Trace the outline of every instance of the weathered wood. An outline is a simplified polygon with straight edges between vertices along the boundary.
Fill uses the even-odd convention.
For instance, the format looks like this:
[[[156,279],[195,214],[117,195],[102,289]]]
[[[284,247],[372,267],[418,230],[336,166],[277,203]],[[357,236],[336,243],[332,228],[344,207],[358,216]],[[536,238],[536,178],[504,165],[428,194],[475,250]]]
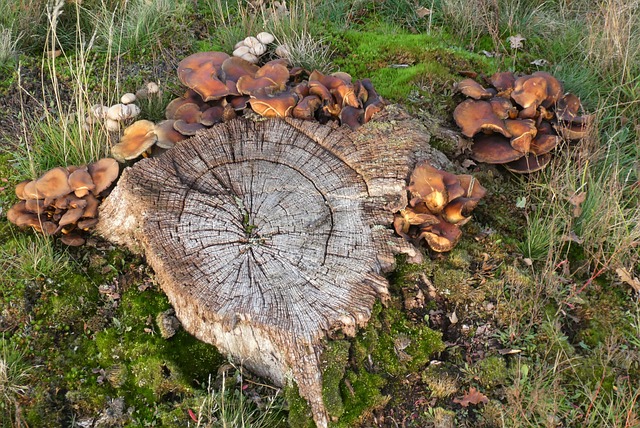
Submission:
[[[439,167],[447,166],[447,158],[428,147],[428,135],[414,120],[398,109],[391,108],[356,132],[298,120],[254,122],[239,119],[216,126],[184,142],[160,157],[141,161],[125,171],[115,189],[102,205],[97,231],[106,238],[145,255],[186,330],[205,342],[211,343],[258,374],[267,377],[280,386],[295,380],[302,396],[310,402],[317,426],[327,426],[319,364],[322,344],[330,331],[340,330],[351,336],[368,321],[376,297],[386,298],[388,285],[381,273],[393,267],[393,252],[413,250],[394,235],[390,227],[393,212],[406,205],[405,181],[416,160],[428,158]]]

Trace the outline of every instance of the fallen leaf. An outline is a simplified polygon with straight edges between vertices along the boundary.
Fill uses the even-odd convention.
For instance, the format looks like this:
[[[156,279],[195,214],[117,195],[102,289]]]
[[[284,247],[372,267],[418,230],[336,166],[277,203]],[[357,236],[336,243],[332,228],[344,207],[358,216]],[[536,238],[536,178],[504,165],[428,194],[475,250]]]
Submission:
[[[640,281],[638,278],[634,277],[624,268],[616,268],[616,272],[620,279],[620,280],[629,285],[633,288],[636,293],[640,293]]]
[[[489,402],[488,397],[483,394],[475,389],[476,388],[471,387],[467,393],[465,393],[463,397],[458,397],[453,399],[453,402],[459,404],[464,407],[468,407],[471,403],[472,404],[476,405],[480,403],[484,403],[485,404]]]
[[[519,208],[525,208],[526,204],[526,197],[524,196],[520,197],[516,200],[516,207]]]
[[[480,53],[484,54],[485,56],[490,58],[494,57],[494,53],[484,50],[481,50]]]
[[[545,59],[537,59],[529,63],[531,64],[540,67],[542,67],[548,65],[549,63],[550,62]]]
[[[579,217],[582,212],[582,206],[581,208],[582,203],[586,200],[586,192],[582,192],[578,193],[571,196],[568,200],[570,204],[574,207],[573,214],[574,217]]]
[[[424,7],[418,7],[416,10],[416,14],[419,18],[423,18],[432,14],[432,10]]]
[[[525,38],[519,34],[515,35],[517,36],[511,36],[507,38],[507,42],[509,42],[512,49],[519,49],[523,47],[523,41],[527,40]]]
[[[565,235],[562,237],[562,241],[565,242],[569,241],[574,242],[580,245],[583,244],[584,240],[580,237],[573,231],[572,231],[568,233],[570,234]]]
[[[523,261],[527,266],[532,266],[533,264],[533,260],[530,258],[524,258]]]
[[[188,413],[191,419],[195,422],[199,422],[199,420],[198,418],[193,411],[189,408],[188,409]]]

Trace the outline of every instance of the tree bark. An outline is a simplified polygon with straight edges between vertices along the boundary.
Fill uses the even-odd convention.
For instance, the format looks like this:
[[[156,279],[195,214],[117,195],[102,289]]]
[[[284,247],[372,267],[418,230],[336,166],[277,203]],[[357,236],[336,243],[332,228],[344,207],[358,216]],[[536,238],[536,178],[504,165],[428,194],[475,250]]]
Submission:
[[[406,180],[415,162],[427,158],[437,167],[448,167],[448,159],[428,145],[429,133],[404,112],[393,105],[356,131],[292,119],[257,122],[239,119],[216,126],[184,142],[156,159],[145,159],[126,169],[113,192],[102,204],[97,232],[107,239],[146,256],[185,329],[204,341],[212,344],[254,372],[269,378],[279,386],[295,380],[301,395],[309,401],[317,426],[327,427],[327,417],[322,398],[322,382],[318,361],[328,334],[337,329],[353,337],[357,328],[367,324],[375,298],[386,299],[388,283],[381,273],[393,269],[393,253],[416,251],[394,235],[391,226],[394,211],[406,207]]]

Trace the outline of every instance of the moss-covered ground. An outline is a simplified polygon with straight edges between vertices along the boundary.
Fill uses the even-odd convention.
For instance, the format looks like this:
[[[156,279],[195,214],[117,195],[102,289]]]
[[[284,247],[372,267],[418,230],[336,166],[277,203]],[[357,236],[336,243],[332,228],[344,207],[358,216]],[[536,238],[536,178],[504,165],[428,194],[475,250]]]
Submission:
[[[443,129],[452,126],[451,113],[459,99],[453,86],[467,71],[488,75],[499,69],[535,70],[532,60],[547,59],[546,70],[555,72],[601,116],[600,145],[623,155],[618,176],[629,204],[620,205],[618,214],[629,212],[638,201],[638,87],[638,58],[628,53],[624,70],[577,49],[596,49],[598,39],[585,46],[578,37],[590,21],[609,9],[585,12],[578,1],[574,8],[539,2],[498,1],[494,7],[478,1],[477,17],[452,0],[431,2],[395,0],[387,2],[319,2],[313,13],[299,14],[292,3],[288,16],[307,19],[306,26],[289,21],[290,28],[302,28],[330,48],[331,66],[361,78],[369,77],[381,95],[419,117],[434,133],[433,143],[454,161],[457,169],[472,173],[490,192],[475,211],[457,248],[443,255],[425,250],[422,264],[410,264],[402,257],[389,277],[391,298],[387,305],[376,304],[371,320],[353,339],[328,340],[323,358],[324,399],[334,427],[575,427],[640,427],[640,310],[637,293],[615,272],[624,266],[637,281],[638,242],[627,243],[631,256],[616,258],[622,251],[613,231],[588,241],[606,215],[593,208],[601,205],[593,191],[590,211],[573,220],[566,190],[606,182],[586,167],[562,182],[553,174],[516,177],[495,166],[464,164],[465,152]],[[292,384],[281,392],[229,362],[214,349],[181,330],[165,339],[156,320],[171,307],[142,259],[96,238],[77,250],[10,225],[3,214],[0,218],[0,357],[7,368],[0,377],[0,425],[9,427],[98,426],[289,426],[312,427],[308,406]],[[225,33],[257,28],[261,19],[254,2],[241,3],[247,15],[234,21],[221,19],[219,3],[214,0],[180,4],[168,1],[147,15],[140,0],[134,14],[115,14],[126,2],[62,2],[56,47],[63,54],[53,63],[45,1],[31,0],[30,16],[21,16],[12,1],[0,6],[0,26],[20,35],[10,55],[0,54],[0,214],[16,202],[14,184],[68,159],[81,161],[88,153],[60,152],[51,143],[72,151],[78,135],[61,132],[48,119],[57,117],[59,99],[68,113],[76,108],[75,90],[81,82],[89,99],[112,101],[119,93],[134,91],[150,79],[162,83],[165,95],[142,105],[144,118],[160,120],[165,103],[180,92],[174,66],[189,52],[226,46]],[[517,31],[528,31],[524,48],[513,49],[505,40]],[[486,397],[483,404],[460,405],[473,388]],[[568,231],[576,229],[585,243],[571,241]],[[576,158],[569,147],[563,160]],[[117,24],[110,34],[107,16]],[[628,34],[640,31],[636,20]],[[612,10],[625,6],[609,0]],[[633,232],[633,221],[622,228]],[[109,34],[122,43],[109,43]]]

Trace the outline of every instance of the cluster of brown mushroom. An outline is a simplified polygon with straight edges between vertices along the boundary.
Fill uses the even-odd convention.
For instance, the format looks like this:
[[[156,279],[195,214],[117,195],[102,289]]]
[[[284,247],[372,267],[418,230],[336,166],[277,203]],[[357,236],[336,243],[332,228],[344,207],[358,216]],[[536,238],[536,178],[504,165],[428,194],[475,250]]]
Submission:
[[[395,214],[394,219],[394,228],[399,235],[415,243],[420,242],[423,238],[432,250],[439,252],[447,252],[455,247],[462,235],[461,226],[465,224],[471,219],[470,215],[481,199],[486,194],[486,190],[472,175],[457,175],[436,169],[427,162],[420,162],[413,170],[408,188],[409,194],[409,205]]]
[[[178,64],[178,78],[188,89],[184,95],[171,101],[165,111],[166,120],[157,124],[147,121],[138,121],[125,130],[121,141],[111,149],[115,158],[122,161],[136,158],[155,146],[161,149],[171,148],[175,143],[217,123],[229,120],[251,111],[265,117],[293,117],[325,123],[331,120],[336,120],[354,129],[369,121],[374,114],[383,108],[385,102],[376,92],[370,80],[366,79],[353,82],[347,73],[337,73],[326,75],[318,71],[309,72],[299,67],[288,68],[284,59],[273,60],[260,67],[239,57],[234,57],[222,52],[200,52],[187,57]]]
[[[119,175],[119,163],[111,158],[104,158],[85,166],[56,167],[50,170],[37,179],[23,181],[17,185],[15,191],[20,201],[10,208],[7,214],[8,220],[20,227],[29,227],[48,236],[61,234],[60,240],[65,244],[71,246],[78,246],[86,243],[82,233],[90,230],[98,223],[98,207],[104,194]]]
[[[457,89],[469,98],[458,105],[454,112],[454,119],[466,137],[473,138],[472,157],[476,161],[494,164],[502,164],[509,170],[516,173],[530,173],[544,168],[550,161],[552,152],[561,140],[576,140],[584,137],[590,117],[586,115],[580,115],[581,105],[579,98],[571,93],[564,94],[561,82],[547,72],[538,71],[530,75],[516,76],[511,72],[499,72],[492,75],[488,80],[490,87],[486,88],[471,78],[465,79],[458,83]]]

